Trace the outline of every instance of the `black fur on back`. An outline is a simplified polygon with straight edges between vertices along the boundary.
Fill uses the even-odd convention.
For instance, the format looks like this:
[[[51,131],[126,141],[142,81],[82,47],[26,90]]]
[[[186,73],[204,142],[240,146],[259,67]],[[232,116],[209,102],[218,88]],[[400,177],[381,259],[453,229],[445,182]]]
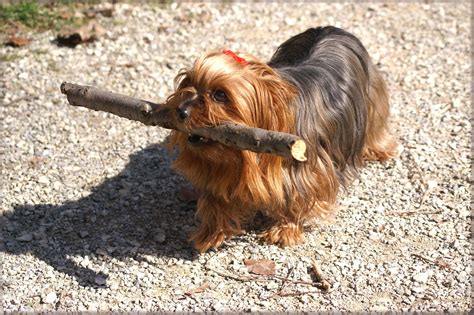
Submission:
[[[369,75],[371,64],[367,51],[355,36],[339,28],[329,26],[309,29],[291,38],[282,44],[275,52],[268,64],[283,78],[297,87],[298,95],[294,102],[296,117],[296,133],[308,142],[313,149],[307,150],[316,154],[322,150],[329,155],[337,172],[340,182],[344,183],[345,179],[355,173],[355,168],[362,164],[362,152],[365,142],[367,123],[368,105],[370,80]]]

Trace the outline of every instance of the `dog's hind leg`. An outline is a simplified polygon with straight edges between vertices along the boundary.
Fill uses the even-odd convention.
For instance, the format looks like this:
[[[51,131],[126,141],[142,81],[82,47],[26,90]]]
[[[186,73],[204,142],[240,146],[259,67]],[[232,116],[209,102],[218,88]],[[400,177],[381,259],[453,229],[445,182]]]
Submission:
[[[364,150],[364,158],[367,160],[372,160],[383,161],[397,157],[403,152],[403,146],[397,143],[397,142],[390,132],[388,127],[389,107],[388,97],[385,83],[379,72],[375,69],[373,65],[369,66],[370,85],[368,107],[368,120],[366,138],[366,144]]]
[[[304,242],[304,229],[301,223],[300,224],[292,222],[275,222],[274,224],[258,236],[268,243],[278,245],[282,247],[291,246]]]

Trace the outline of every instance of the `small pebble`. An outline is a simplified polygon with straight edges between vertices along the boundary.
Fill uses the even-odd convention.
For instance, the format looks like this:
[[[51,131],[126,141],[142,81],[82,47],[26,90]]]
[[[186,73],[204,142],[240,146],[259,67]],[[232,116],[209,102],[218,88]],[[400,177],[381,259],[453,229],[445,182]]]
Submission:
[[[16,240],[20,241],[21,242],[28,242],[32,241],[33,237],[32,234],[28,233],[27,234],[23,234],[22,236],[16,238]]]
[[[57,294],[54,292],[49,292],[42,300],[42,302],[46,304],[52,304],[56,302],[57,298]]]
[[[161,243],[160,244],[165,242],[166,240],[166,234],[163,232],[159,231],[154,235],[154,239],[157,243]]]
[[[430,276],[431,275],[427,272],[421,272],[413,275],[412,279],[417,282],[420,283],[426,283],[428,280]]]
[[[102,276],[98,275],[100,276],[96,276],[94,279],[94,281],[97,285],[101,286],[106,284],[106,279]]]

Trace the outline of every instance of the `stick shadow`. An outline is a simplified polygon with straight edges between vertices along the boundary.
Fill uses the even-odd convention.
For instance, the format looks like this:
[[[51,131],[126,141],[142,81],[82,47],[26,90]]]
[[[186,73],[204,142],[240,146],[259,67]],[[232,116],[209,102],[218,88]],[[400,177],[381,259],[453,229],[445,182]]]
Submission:
[[[30,253],[48,264],[57,270],[73,277],[83,286],[101,287],[98,277],[106,280],[107,276],[90,268],[82,261],[94,256],[108,256],[123,261],[131,258],[139,260],[145,255],[151,255],[159,257],[172,257],[190,260],[194,259],[197,254],[188,240],[189,232],[195,228],[194,210],[195,204],[178,201],[176,191],[183,181],[169,168],[170,162],[166,149],[156,143],[131,155],[129,164],[116,176],[105,181],[93,189],[91,194],[78,200],[65,202],[61,205],[40,204],[32,205],[16,205],[13,211],[2,216],[3,245],[1,250],[15,255]]]

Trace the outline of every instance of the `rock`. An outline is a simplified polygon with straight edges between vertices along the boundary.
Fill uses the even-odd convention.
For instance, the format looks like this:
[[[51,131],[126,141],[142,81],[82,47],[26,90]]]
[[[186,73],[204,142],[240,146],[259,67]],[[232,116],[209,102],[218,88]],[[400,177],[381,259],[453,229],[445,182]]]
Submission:
[[[413,293],[418,294],[419,294],[425,291],[426,290],[422,287],[416,286],[414,287],[412,287],[411,290]]]
[[[274,290],[279,288],[279,284],[275,282],[268,282],[270,283],[266,284],[266,288],[269,290]]]
[[[95,252],[96,252],[96,254],[103,256],[107,256],[108,254],[109,253],[105,250],[101,248],[97,248]]]
[[[52,304],[56,302],[57,298],[57,294],[55,292],[51,292],[42,298],[42,302],[45,304]]]
[[[27,72],[24,72],[20,73],[18,77],[20,78],[18,79],[24,79],[24,80],[28,79],[29,75]]]
[[[106,284],[106,278],[102,277],[104,276],[99,275],[97,276],[95,276],[94,281],[97,285],[102,286]]]
[[[426,283],[428,280],[430,276],[430,273],[428,272],[418,272],[420,273],[415,273],[412,277],[413,280],[419,283]]]
[[[428,180],[427,183],[428,189],[431,190],[437,187],[438,186],[438,182],[435,180]]]
[[[27,234],[23,234],[22,236],[16,238],[16,240],[20,241],[21,242],[28,242],[32,241],[33,237],[32,234],[28,233]]]
[[[289,17],[285,19],[285,23],[289,26],[292,26],[296,24],[296,19],[294,18]]]
[[[91,263],[91,262],[87,256],[85,257],[80,261],[80,265],[85,268],[87,268]]]
[[[38,183],[48,185],[50,182],[49,178],[46,176],[39,176],[38,179]]]
[[[115,282],[112,282],[109,286],[110,289],[114,291],[118,289],[119,288],[119,284]]]
[[[158,243],[160,243],[160,244],[165,242],[166,240],[166,234],[162,231],[160,230],[156,232],[154,236],[154,240]]]

